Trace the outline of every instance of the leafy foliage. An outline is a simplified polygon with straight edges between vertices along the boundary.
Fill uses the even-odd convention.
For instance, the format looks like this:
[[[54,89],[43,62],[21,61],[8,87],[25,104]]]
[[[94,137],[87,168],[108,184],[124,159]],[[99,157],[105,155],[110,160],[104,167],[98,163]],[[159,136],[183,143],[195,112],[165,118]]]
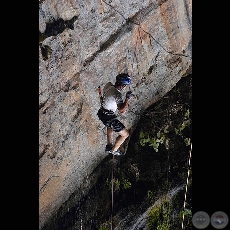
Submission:
[[[191,145],[192,123],[192,80],[191,76],[187,76],[187,78],[180,79],[180,86],[177,85],[170,91],[159,101],[152,107],[146,110],[142,116],[142,120],[140,133],[139,138],[139,142],[141,146],[147,145],[153,148],[155,152],[158,152],[160,145],[164,145],[165,149],[173,148],[175,146],[175,142],[181,141],[187,146]]]
[[[164,200],[163,202],[158,205],[152,207],[148,214],[148,230],[154,229],[159,230],[167,230],[171,229],[170,226],[171,207],[170,203],[168,200]]]
[[[109,222],[105,222],[107,223],[102,223],[104,224],[100,225],[99,230],[109,230],[110,228],[110,223]]]
[[[166,149],[169,149],[170,143],[170,141],[175,141],[174,140],[170,140],[170,136],[172,136],[174,131],[175,136],[178,136],[183,139],[186,146],[188,146],[192,143],[190,138],[186,136],[186,134],[191,127],[192,122],[190,117],[189,116],[190,112],[191,111],[187,110],[184,112],[184,116],[183,116],[177,119],[182,119],[177,123],[169,119],[167,119],[163,122],[164,126],[154,130],[153,131],[152,129],[150,134],[149,131],[145,129],[145,130],[140,131],[139,140],[141,146],[143,146],[147,144],[153,148],[155,152],[158,152],[158,149],[160,144],[164,144]]]
[[[118,192],[123,189],[127,189],[131,187],[131,183],[128,178],[126,178],[124,173],[120,170],[118,170],[117,173],[116,177],[118,178],[113,178],[113,180],[109,180],[107,177],[106,182],[106,184],[109,190],[113,189],[112,188],[112,184],[113,182],[114,192]]]

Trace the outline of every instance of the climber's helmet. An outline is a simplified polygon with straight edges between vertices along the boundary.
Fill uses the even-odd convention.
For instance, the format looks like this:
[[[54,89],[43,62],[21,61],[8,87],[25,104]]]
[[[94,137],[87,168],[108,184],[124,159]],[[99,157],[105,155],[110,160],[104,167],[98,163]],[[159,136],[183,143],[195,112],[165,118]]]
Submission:
[[[116,85],[125,86],[125,85],[129,85],[131,83],[131,79],[129,75],[125,73],[121,73],[123,74],[118,74],[116,77]]]

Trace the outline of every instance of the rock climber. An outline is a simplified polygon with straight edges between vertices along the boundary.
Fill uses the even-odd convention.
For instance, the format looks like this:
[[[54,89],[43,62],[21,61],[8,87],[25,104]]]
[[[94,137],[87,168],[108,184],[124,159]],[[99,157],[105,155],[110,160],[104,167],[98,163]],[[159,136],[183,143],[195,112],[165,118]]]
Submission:
[[[123,101],[121,92],[131,83],[131,79],[129,75],[125,73],[121,73],[116,76],[116,80],[114,86],[110,81],[105,85],[103,89],[103,94],[100,95],[101,106],[97,113],[98,117],[107,128],[107,143],[105,151],[114,155],[119,155],[124,154],[118,149],[121,145],[129,135],[129,132],[124,125],[118,118],[118,114],[124,114],[127,110],[129,104],[129,100],[131,99],[133,95],[131,91],[128,91],[126,94],[125,100]],[[113,132],[119,133],[113,146],[112,140]]]

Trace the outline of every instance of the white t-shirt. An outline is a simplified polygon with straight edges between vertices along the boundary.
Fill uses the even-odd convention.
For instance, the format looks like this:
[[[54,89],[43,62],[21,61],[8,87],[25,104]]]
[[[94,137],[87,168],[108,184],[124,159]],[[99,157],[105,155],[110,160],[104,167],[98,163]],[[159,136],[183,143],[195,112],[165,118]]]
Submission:
[[[103,96],[102,107],[105,109],[110,110],[114,112],[117,110],[117,104],[122,103],[123,103],[122,96],[121,92],[117,89],[114,86],[111,82],[108,82],[104,87],[103,92]]]

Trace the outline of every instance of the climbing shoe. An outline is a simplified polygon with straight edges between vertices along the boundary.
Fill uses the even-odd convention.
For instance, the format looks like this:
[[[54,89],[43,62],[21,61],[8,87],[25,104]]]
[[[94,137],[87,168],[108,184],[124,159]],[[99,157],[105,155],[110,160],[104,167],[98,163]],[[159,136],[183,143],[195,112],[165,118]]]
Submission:
[[[111,144],[107,144],[105,150],[105,152],[111,153],[112,151],[112,147],[113,147]]]
[[[115,151],[111,151],[111,154],[113,155],[120,156],[118,155],[123,155],[123,153],[119,150]]]

